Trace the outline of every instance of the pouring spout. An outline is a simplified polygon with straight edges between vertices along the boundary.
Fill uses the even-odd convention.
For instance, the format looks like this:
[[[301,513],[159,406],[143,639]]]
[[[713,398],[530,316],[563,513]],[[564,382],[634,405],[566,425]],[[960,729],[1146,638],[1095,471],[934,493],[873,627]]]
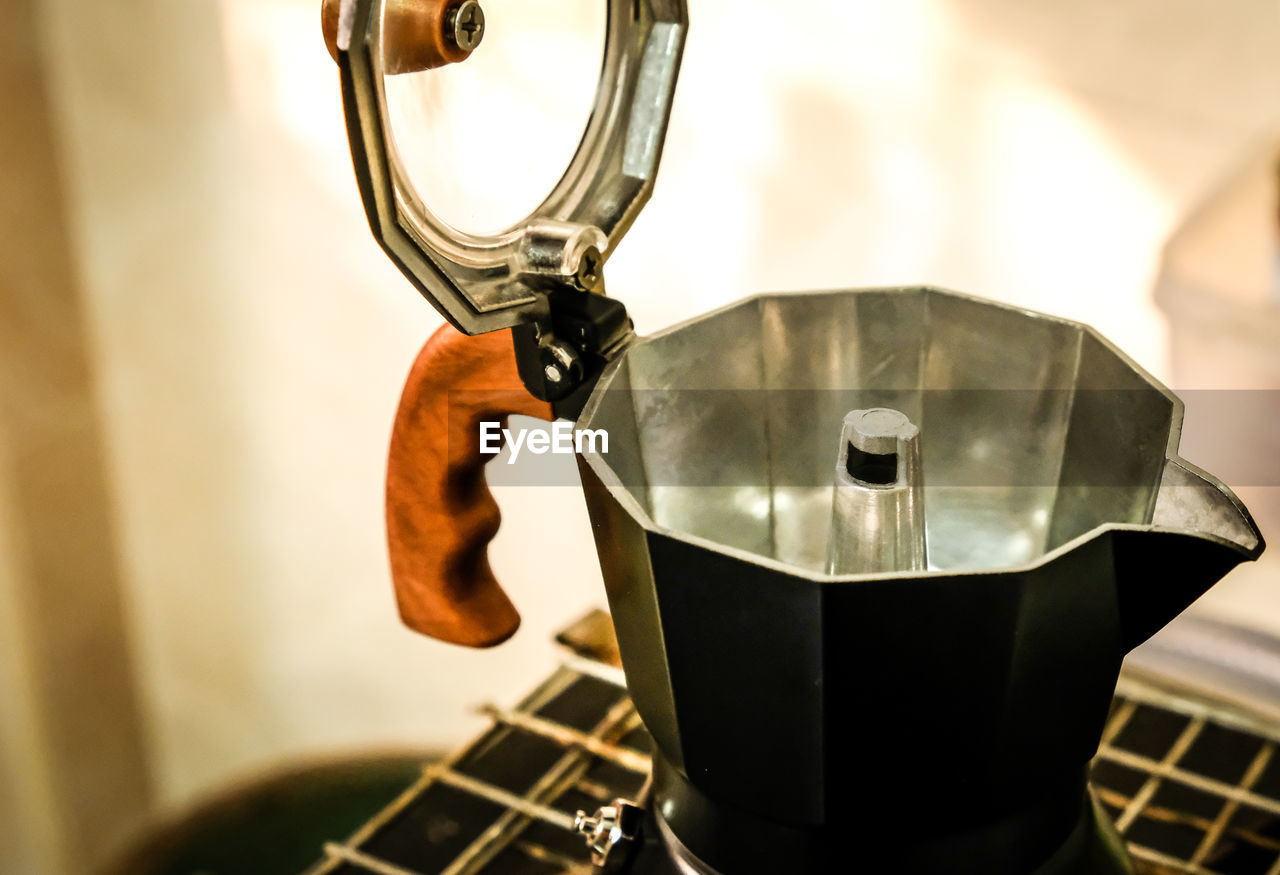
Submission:
[[[1181,459],[1173,458],[1166,462],[1153,513],[1152,524],[1157,527],[1183,530],[1192,533],[1222,538],[1242,551],[1242,560],[1254,560],[1260,555],[1265,545],[1257,526],[1238,498],[1220,481]]]
[[[1118,604],[1126,651],[1134,648],[1151,637],[1241,562],[1255,560],[1266,546],[1256,525],[1236,496],[1221,482],[1180,459],[1169,459],[1166,465],[1153,512],[1152,529],[1130,529],[1114,532],[1114,554]]]

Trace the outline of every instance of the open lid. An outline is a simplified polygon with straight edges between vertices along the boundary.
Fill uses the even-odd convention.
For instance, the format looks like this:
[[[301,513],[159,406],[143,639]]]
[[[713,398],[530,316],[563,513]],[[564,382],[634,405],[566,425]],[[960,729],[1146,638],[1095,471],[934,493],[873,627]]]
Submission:
[[[484,17],[475,0],[342,0],[336,20],[336,49],[341,70],[346,119],[357,179],[371,228],[382,248],[429,301],[458,329],[471,335],[519,325],[543,325],[535,341],[546,347],[556,303],[567,298],[598,298],[603,291],[603,265],[650,195],[659,162],[686,31],[686,6],[684,0],[608,0],[603,62],[595,102],[580,143],[560,181],[524,219],[495,234],[476,234],[457,229],[432,212],[414,186],[390,121],[385,77],[464,59],[483,35]],[[404,48],[405,15],[414,16],[415,40],[422,43],[426,30],[437,45]]]

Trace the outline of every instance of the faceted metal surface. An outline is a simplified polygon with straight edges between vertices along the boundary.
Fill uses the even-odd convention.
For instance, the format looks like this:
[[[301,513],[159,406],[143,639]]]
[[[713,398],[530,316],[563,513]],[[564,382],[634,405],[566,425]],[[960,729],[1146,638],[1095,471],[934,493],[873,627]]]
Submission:
[[[690,536],[818,574],[824,570],[830,535],[831,463],[842,418],[851,408],[888,407],[904,412],[921,432],[930,569],[941,571],[1014,568],[1034,561],[1102,525],[1160,525],[1212,531],[1251,550],[1256,545],[1233,497],[1217,481],[1205,480],[1175,459],[1182,412],[1179,401],[1086,325],[946,292],[923,288],[755,297],[642,340],[605,379],[580,424],[609,431],[615,450],[586,460],[633,501],[643,523],[678,536]],[[1166,465],[1177,469],[1161,490]]]
[[[726,844],[750,855],[761,823],[789,824],[819,856],[839,852],[841,823],[851,818],[888,836],[898,828],[889,813],[911,804],[912,788],[929,785],[936,805],[964,815],[919,853],[945,854],[963,845],[975,872],[1018,840],[1029,860],[1076,815],[1086,764],[1096,749],[1122,659],[1235,566],[1260,554],[1262,540],[1244,508],[1223,484],[1176,456],[1182,413],[1180,401],[1085,325],[934,289],[912,288],[754,297],[637,342],[604,374],[579,424],[610,432],[609,453],[584,452],[579,464],[629,689],[664,761],[699,793],[734,813],[714,847],[688,847],[708,862]],[[833,491],[831,463],[845,413],[874,406],[901,411],[919,428],[929,569],[912,572],[836,575],[826,573]],[[983,828],[1017,817],[1004,839],[984,846]],[[876,802],[831,790],[850,786],[885,787]],[[760,762],[788,762],[787,770],[760,770]],[[943,723],[945,744],[927,747]],[[671,817],[677,835],[692,823]]]

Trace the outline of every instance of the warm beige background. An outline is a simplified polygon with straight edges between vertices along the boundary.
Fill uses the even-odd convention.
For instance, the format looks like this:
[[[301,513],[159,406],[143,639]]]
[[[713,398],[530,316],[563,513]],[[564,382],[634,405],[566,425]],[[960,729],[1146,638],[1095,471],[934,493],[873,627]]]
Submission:
[[[383,452],[400,383],[418,345],[440,321],[386,262],[367,233],[346,155],[335,72],[320,43],[316,0],[54,0],[19,3],[31,25],[10,30],[42,91],[11,94],[27,121],[46,119],[47,144],[17,136],[4,154],[6,211],[0,256],[32,255],[30,228],[66,270],[24,286],[6,279],[5,296],[63,289],[49,322],[5,324],[37,350],[71,323],[71,359],[84,362],[70,392],[91,419],[79,445],[87,513],[102,513],[98,546],[67,538],[60,547],[84,560],[72,586],[49,589],[59,563],[30,561],[41,530],[65,519],[63,498],[18,489],[31,475],[12,447],[41,439],[25,415],[7,413],[0,434],[0,689],[1,789],[14,796],[3,769],[24,771],[31,794],[0,800],[0,871],[65,870],[71,817],[98,811],[100,846],[137,818],[142,800],[107,808],[48,779],[86,748],[51,731],[71,702],[31,681],[50,660],[84,684],[96,671],[133,680],[99,722],[105,734],[142,752],[116,761],[158,806],[174,806],[281,759],[379,745],[456,743],[476,726],[466,707],[482,699],[510,701],[549,668],[551,630],[602,598],[585,514],[576,490],[507,489],[493,564],[527,619],[515,641],[493,652],[459,651],[416,638],[397,627],[384,565],[380,510]],[[1161,242],[1185,211],[1280,117],[1280,16],[1273,0],[815,0],[804,5],[693,0],[691,33],[658,192],[608,268],[611,293],[625,298],[643,333],[754,291],[930,281],[1091,321],[1157,374],[1171,375],[1166,326],[1149,297]],[[518,90],[490,81],[473,119],[496,145],[465,163],[451,190],[499,198],[512,187],[492,165],[512,146],[535,166],[559,163],[558,142],[511,120],[527,116],[533,72]],[[528,59],[589,57],[594,2],[491,2],[492,47],[529,32]],[[1280,599],[1267,581],[1221,586],[1222,611],[1280,628]],[[36,353],[0,356],[7,387],[51,385],[31,364]],[[578,125],[575,100],[553,90],[533,118]],[[100,643],[82,628],[91,605],[122,605],[123,621],[104,613]],[[33,150],[52,169],[42,181],[27,171]],[[553,61],[546,78],[573,75],[573,63]],[[10,593],[59,592],[61,601],[9,597]]]

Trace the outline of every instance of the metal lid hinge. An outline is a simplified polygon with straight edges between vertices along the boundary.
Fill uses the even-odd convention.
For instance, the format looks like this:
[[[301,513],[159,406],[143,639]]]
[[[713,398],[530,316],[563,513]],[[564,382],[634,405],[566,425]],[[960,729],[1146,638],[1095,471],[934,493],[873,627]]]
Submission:
[[[634,337],[633,324],[622,302],[599,293],[566,286],[548,291],[549,315],[540,320],[515,327],[512,331],[518,370],[525,386],[536,397],[553,403],[553,409],[558,417],[576,418],[604,368]],[[597,265],[594,269],[598,287],[603,289],[603,276]]]

